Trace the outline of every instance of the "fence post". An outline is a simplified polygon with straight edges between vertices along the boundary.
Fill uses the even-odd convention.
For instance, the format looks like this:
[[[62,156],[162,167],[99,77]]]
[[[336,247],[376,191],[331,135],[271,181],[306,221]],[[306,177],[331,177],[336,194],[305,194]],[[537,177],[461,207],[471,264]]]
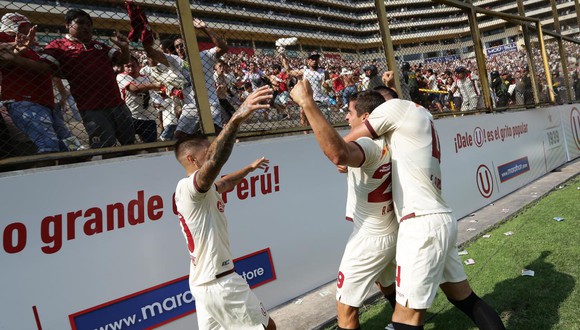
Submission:
[[[192,87],[195,92],[195,99],[203,133],[207,135],[215,135],[215,130],[212,117],[207,89],[205,85],[205,81],[201,59],[194,26],[193,25],[193,17],[191,11],[189,0],[176,0],[177,13],[179,18],[182,35],[185,42],[186,51],[189,61],[189,70],[192,80]]]
[[[555,96],[552,87],[552,82],[549,65],[547,53],[545,48],[545,44],[543,38],[543,34],[541,22],[539,19],[536,22],[536,28],[538,32],[538,40],[540,48],[545,73],[546,77],[546,81],[549,93],[551,103],[555,103]]]
[[[561,28],[559,20],[557,8],[555,0],[550,0],[553,14],[555,32],[561,35],[556,38],[558,42],[561,64],[561,70],[565,81],[566,93],[568,104],[572,99],[571,90],[571,86],[569,81],[568,68],[567,53],[563,44],[563,40],[561,36],[562,35]]]
[[[402,90],[400,79],[399,69],[394,53],[394,49],[392,44],[392,40],[389,29],[388,24],[387,15],[385,7],[384,0],[375,0],[375,6],[377,9],[377,18],[379,23],[379,27],[382,40],[383,48],[387,62],[387,65],[390,71],[392,71],[394,75],[393,77],[395,85],[396,90],[399,95],[403,95]]]
[[[522,22],[522,28],[524,39],[525,46],[528,56],[528,65],[530,78],[532,86],[534,100],[534,104],[538,104],[540,101],[537,80],[536,72],[537,72],[535,63],[533,60],[533,53],[530,40],[530,34],[528,24],[527,22]],[[518,11],[519,15],[524,17],[526,16],[523,3],[523,0],[517,0],[518,7]]]
[[[492,100],[492,96],[490,92],[490,85],[489,80],[487,75],[487,71],[483,49],[482,41],[477,20],[476,12],[472,4],[470,7],[465,9],[467,13],[474,46],[475,55],[479,73],[479,77],[481,82],[482,88],[482,92],[484,100],[485,107],[491,111],[493,111]]]

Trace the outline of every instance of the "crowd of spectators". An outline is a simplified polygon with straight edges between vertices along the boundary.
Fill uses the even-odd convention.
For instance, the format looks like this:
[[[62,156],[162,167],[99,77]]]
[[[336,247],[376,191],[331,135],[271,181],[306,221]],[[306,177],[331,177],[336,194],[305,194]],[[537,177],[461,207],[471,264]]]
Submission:
[[[32,144],[36,153],[63,151],[175,139],[181,134],[192,134],[201,127],[183,39],[162,40],[159,45],[150,38],[143,42],[144,51],[130,50],[127,38],[118,34],[113,40],[113,47],[92,38],[92,18],[80,9],[72,9],[65,16],[68,35],[52,42],[42,49],[34,41],[33,24],[25,17],[15,13],[3,15],[0,34],[2,45],[2,111],[1,130],[4,138],[1,157],[20,155],[4,141]],[[197,20],[194,25],[212,39],[213,48],[201,52],[205,84],[216,131],[220,130],[247,95],[264,84],[272,85],[275,93],[271,109],[258,112],[255,120],[261,122],[276,122],[287,126],[296,125],[292,113],[299,113],[287,95],[298,79],[314,79],[319,88],[317,101],[331,114],[342,120],[349,95],[382,85],[381,74],[388,69],[383,61],[349,60],[335,54],[307,53],[306,57],[287,57],[279,52],[271,55],[259,50],[252,52],[228,52],[227,42],[214,34],[203,21]],[[452,59],[400,63],[402,98],[408,98],[435,112],[476,110],[483,107],[482,88],[476,62],[473,58]],[[521,49],[490,56],[485,60],[495,107],[523,106],[534,102],[527,53]],[[562,73],[569,73],[572,99],[580,100],[578,44],[565,43],[569,57],[569,67],[563,71],[559,64],[559,52],[556,43],[549,43],[547,48],[552,76],[552,86],[547,83],[539,52],[534,50],[532,61],[536,66],[536,81],[541,102],[549,102],[549,89],[554,91],[558,103],[568,102]],[[35,93],[38,86],[50,86]],[[75,122],[79,127],[70,127]]]

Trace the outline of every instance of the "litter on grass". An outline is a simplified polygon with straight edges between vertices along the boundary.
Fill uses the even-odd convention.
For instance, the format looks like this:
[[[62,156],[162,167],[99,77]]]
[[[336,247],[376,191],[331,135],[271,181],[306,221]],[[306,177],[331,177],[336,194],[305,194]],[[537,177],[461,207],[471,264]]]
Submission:
[[[529,276],[533,277],[535,274],[536,273],[532,270],[527,269],[523,269],[521,275],[524,276]]]
[[[559,217],[554,217],[553,219],[559,222],[563,221],[565,218]]]
[[[467,265],[471,265],[475,264],[475,261],[474,260],[470,258],[470,259],[465,260],[464,263]]]
[[[461,251],[460,252],[459,250],[458,255],[463,256],[461,255],[466,255],[469,253],[465,250]]]
[[[509,232],[505,232],[504,235],[508,236],[512,236],[513,234],[513,232],[511,231],[507,231]]]
[[[490,234],[486,234],[481,237],[485,238],[489,238],[492,236]]]

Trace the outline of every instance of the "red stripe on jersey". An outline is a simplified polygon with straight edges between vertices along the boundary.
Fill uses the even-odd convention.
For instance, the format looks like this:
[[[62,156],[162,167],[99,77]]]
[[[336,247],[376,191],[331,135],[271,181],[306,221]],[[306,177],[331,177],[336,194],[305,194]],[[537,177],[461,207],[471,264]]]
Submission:
[[[356,141],[352,141],[352,143],[356,145],[361,151],[363,155],[363,158],[361,162],[358,166],[359,167],[360,167],[364,164],[366,160],[366,156],[363,149]]]
[[[371,134],[374,139],[375,139],[379,137],[377,133],[376,133],[374,129],[368,121],[367,119],[364,123],[367,128]]]

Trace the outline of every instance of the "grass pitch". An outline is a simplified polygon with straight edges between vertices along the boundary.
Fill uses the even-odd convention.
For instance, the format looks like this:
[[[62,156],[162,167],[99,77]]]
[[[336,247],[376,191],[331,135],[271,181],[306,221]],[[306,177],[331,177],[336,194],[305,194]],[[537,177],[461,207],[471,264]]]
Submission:
[[[469,254],[461,256],[462,260],[474,259],[476,263],[465,267],[471,285],[476,293],[498,311],[507,329],[542,329],[580,330],[580,291],[577,287],[580,274],[580,175],[576,177],[514,216],[500,226],[488,232],[490,238],[480,238],[463,248]],[[468,330],[477,329],[465,315],[451,305],[440,290],[433,305],[428,312],[424,329],[451,330]],[[361,329],[383,329],[391,318],[392,309],[382,298],[375,303],[361,308]],[[523,269],[534,270],[534,276],[522,276]],[[509,231],[513,232],[512,236],[503,235]],[[564,218],[558,222],[553,218]]]

